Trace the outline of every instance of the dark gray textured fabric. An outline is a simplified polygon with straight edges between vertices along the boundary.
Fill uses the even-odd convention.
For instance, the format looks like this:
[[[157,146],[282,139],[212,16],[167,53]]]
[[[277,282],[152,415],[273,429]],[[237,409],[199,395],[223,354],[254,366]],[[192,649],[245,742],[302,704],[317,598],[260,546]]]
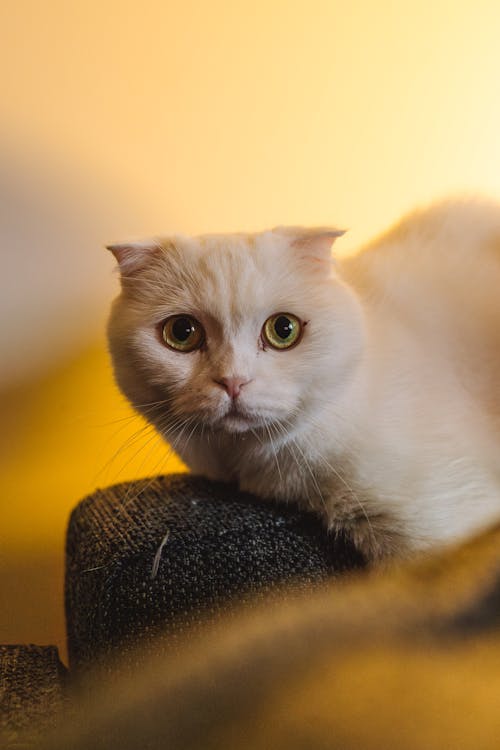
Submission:
[[[35,744],[37,736],[54,725],[63,704],[63,690],[65,678],[65,669],[59,660],[57,650],[54,646],[10,645],[0,647],[0,747],[22,747],[29,746],[30,740]]]
[[[137,644],[156,635],[172,644],[186,630],[194,631],[200,622],[217,618],[227,610],[229,601],[256,600],[285,583],[295,582],[300,589],[364,564],[348,540],[329,536],[318,518],[289,506],[261,501],[237,491],[234,486],[210,482],[190,475],[176,475],[120,485],[98,491],[80,503],[71,516],[67,540],[66,606],[70,667],[78,669],[93,665],[117,652],[135,652]]]

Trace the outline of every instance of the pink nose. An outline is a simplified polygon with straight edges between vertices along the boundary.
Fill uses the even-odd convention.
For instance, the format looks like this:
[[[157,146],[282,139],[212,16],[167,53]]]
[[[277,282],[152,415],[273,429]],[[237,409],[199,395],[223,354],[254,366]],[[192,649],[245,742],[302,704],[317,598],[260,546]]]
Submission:
[[[223,388],[227,393],[232,400],[238,397],[241,391],[241,388],[249,382],[251,382],[241,377],[236,376],[234,377],[224,377],[214,381]]]

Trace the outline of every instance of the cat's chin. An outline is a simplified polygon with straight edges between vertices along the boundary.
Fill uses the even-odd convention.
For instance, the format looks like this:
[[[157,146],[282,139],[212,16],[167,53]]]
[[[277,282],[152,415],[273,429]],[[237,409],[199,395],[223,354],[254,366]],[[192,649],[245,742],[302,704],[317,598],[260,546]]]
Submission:
[[[256,420],[243,415],[231,414],[227,414],[221,421],[221,425],[224,431],[232,433],[244,433],[258,426],[260,423]]]
[[[224,416],[220,418],[218,425],[223,431],[230,433],[243,433],[261,427],[263,422],[263,418],[241,410],[237,408],[231,408]]]

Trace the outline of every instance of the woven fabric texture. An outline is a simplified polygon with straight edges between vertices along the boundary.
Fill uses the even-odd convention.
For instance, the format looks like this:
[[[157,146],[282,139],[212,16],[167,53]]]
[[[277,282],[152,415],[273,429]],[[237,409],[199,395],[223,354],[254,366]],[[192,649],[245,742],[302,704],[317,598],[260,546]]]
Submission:
[[[57,650],[54,646],[10,645],[0,647],[0,747],[22,747],[29,746],[31,740],[35,744],[37,736],[54,726],[63,706],[63,692],[65,677],[65,669],[59,660]]]
[[[210,482],[190,475],[176,475],[120,485],[97,491],[80,503],[71,516],[67,537],[66,606],[70,666],[77,670],[107,659],[117,651],[122,655],[143,641],[158,635],[170,644],[187,630],[192,631],[207,619],[216,619],[226,612],[230,601],[256,601],[285,583],[294,582],[299,589],[364,565],[363,561],[346,539],[329,537],[318,518],[289,506],[261,501],[237,491],[234,486]]]

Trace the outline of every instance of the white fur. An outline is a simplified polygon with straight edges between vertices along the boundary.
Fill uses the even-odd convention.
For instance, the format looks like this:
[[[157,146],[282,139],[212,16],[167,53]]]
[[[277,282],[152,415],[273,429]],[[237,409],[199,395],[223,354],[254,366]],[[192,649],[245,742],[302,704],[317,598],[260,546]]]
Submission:
[[[500,516],[500,206],[483,201],[450,201],[415,213],[352,258],[330,263],[314,232],[277,230],[258,234],[171,238],[136,247],[132,272],[130,251],[122,271],[123,292],[114,305],[109,328],[111,349],[118,383],[131,402],[171,441],[192,470],[217,479],[238,481],[242,488],[261,496],[292,500],[321,512],[332,529],[349,531],[363,552],[372,557],[419,549],[460,538]],[[157,333],[162,320],[175,313],[193,314],[206,328],[207,348],[187,354],[168,350]],[[291,350],[262,349],[260,335],[265,318],[279,311],[292,313],[307,322],[301,342]],[[231,398],[213,381],[237,375],[248,381],[238,400],[252,422],[226,416]]]

